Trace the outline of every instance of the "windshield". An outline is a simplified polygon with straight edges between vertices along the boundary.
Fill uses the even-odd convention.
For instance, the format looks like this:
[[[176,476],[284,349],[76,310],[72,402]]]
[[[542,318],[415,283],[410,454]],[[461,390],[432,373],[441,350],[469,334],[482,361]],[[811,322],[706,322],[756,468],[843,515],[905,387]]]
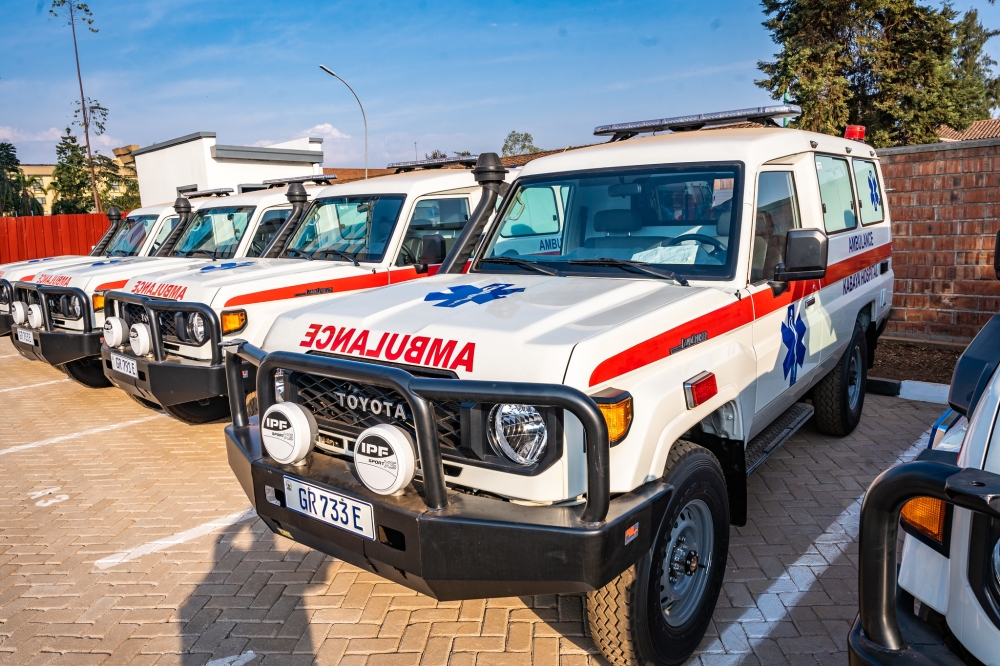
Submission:
[[[173,252],[174,256],[190,256],[201,254],[215,258],[232,258],[255,210],[253,206],[202,209],[194,214],[184,230]]]
[[[157,214],[147,216],[126,217],[121,227],[109,244],[105,256],[136,256],[140,250],[148,234],[158,218]]]
[[[326,198],[318,200],[297,229],[283,255],[293,257],[305,255],[318,259],[347,260],[335,252],[345,253],[360,261],[381,261],[385,253],[405,197],[401,195],[365,195]]]
[[[741,167],[733,164],[688,167],[664,167],[613,170],[524,179],[512,193],[477,265],[477,270],[493,272],[532,272],[522,264],[526,260],[565,274],[634,277],[651,277],[621,265],[625,262],[643,262],[685,278],[728,280],[735,272],[736,253],[728,250],[736,247],[739,212],[733,218],[733,196],[741,186]],[[497,257],[522,259],[521,267],[509,259],[505,263],[488,261]]]

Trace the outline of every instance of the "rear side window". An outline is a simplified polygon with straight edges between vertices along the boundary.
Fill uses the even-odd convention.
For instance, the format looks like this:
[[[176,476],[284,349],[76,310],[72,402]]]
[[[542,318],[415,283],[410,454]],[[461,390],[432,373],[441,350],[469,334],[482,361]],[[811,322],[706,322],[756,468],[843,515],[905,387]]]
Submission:
[[[753,283],[772,278],[776,266],[784,261],[785,242],[788,231],[800,227],[799,208],[797,200],[793,174],[789,172],[766,172],[760,174],[758,182],[757,204],[750,281]]]
[[[825,230],[828,234],[855,228],[857,224],[854,199],[852,189],[847,159],[816,155],[816,166],[824,215]]]
[[[268,210],[263,214],[252,239],[247,254],[248,257],[259,257],[263,252],[270,241],[280,228],[287,218],[291,209]]]
[[[174,228],[179,220],[179,217],[175,216],[164,220],[150,250],[149,255],[152,256],[157,252],[162,244],[166,239]]]
[[[884,197],[874,162],[869,160],[854,159],[853,164],[856,186],[858,191],[860,215],[862,224],[866,225],[883,221],[885,217]]]
[[[439,263],[445,257],[438,252],[449,252],[470,217],[468,198],[456,198],[424,199],[417,202],[403,240],[399,255],[397,256],[396,265],[401,266],[422,263]]]

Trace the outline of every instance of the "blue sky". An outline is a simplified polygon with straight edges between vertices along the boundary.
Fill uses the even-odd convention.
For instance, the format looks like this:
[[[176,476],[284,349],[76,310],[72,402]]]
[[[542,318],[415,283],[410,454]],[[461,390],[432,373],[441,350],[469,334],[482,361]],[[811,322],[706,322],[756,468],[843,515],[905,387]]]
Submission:
[[[180,0],[90,2],[100,33],[78,32],[86,93],[111,109],[107,133],[94,144],[108,155],[112,146],[134,143],[142,146],[196,131],[217,131],[219,144],[264,145],[304,136],[324,136],[326,166],[361,166],[364,159],[364,134],[359,109],[347,88],[317,68],[323,62],[352,84],[368,115],[371,167],[414,157],[414,141],[420,156],[432,150],[498,151],[510,129],[532,133],[538,146],[548,149],[594,142],[591,133],[595,125],[764,104],[770,97],[754,85],[757,60],[770,59],[777,49],[762,26],[761,6],[754,1],[646,2],[466,2],[423,0],[411,2],[237,2]],[[24,163],[54,163],[56,139],[70,119],[78,94],[69,28],[47,15],[48,1],[0,0],[0,22],[6,26],[0,45],[0,139],[14,142]],[[956,10],[978,7],[986,25],[1000,29],[1000,9],[982,0],[958,0]],[[999,37],[990,44],[989,52],[1000,61]]]

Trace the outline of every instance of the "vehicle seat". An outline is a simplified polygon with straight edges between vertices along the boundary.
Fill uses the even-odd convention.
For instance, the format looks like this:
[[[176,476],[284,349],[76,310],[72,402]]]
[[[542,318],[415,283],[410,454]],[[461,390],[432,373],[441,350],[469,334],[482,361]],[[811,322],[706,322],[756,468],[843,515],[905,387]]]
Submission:
[[[604,232],[605,236],[597,236],[586,239],[584,243],[584,248],[593,249],[625,249],[637,251],[645,250],[661,242],[664,238],[657,236],[631,236],[632,232],[642,229],[643,224],[638,212],[626,209],[610,209],[596,212],[594,216],[594,230],[599,233]]]
[[[751,282],[757,282],[772,277],[776,266],[783,261],[783,257],[785,242],[785,235],[778,232],[771,214],[765,211],[758,211],[757,216],[753,249],[753,260],[751,274]]]

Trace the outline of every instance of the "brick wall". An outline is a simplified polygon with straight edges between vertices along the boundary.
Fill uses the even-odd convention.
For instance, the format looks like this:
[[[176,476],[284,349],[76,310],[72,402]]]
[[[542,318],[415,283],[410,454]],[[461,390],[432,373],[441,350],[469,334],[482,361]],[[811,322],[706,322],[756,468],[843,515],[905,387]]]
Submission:
[[[1000,312],[1000,282],[995,277],[992,260],[996,232],[1000,227],[1000,138],[884,149],[878,151],[886,183],[893,225],[893,267],[895,275],[895,294],[891,318],[886,333],[895,337],[952,342],[968,342],[994,313]]]

